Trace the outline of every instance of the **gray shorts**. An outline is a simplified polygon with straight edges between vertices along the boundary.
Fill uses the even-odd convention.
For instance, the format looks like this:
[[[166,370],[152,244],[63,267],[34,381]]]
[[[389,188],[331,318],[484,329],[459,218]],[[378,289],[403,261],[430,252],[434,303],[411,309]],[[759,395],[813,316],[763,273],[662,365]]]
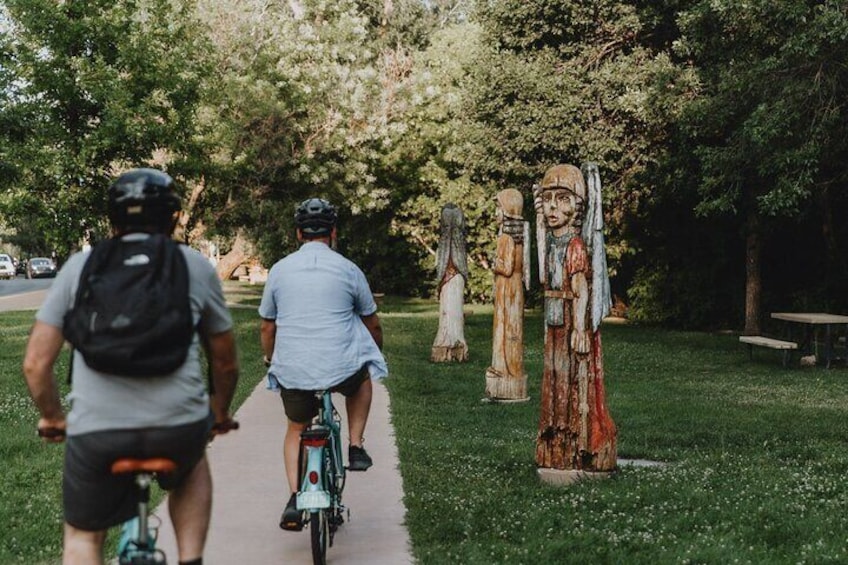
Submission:
[[[319,402],[313,390],[289,389],[282,387],[280,393],[286,415],[291,421],[299,423],[309,423],[318,414]],[[361,369],[345,380],[331,388],[331,392],[337,392],[346,397],[353,396],[359,389],[363,382],[370,377],[367,367],[363,366]]]
[[[76,528],[88,531],[99,531],[122,523],[135,515],[139,499],[132,475],[111,475],[111,465],[115,460],[126,457],[137,458],[164,457],[177,462],[177,472],[159,478],[159,485],[167,491],[180,486],[204,455],[214,417],[210,414],[208,418],[181,426],[95,432],[67,437],[66,443],[63,482],[63,501],[65,521]]]

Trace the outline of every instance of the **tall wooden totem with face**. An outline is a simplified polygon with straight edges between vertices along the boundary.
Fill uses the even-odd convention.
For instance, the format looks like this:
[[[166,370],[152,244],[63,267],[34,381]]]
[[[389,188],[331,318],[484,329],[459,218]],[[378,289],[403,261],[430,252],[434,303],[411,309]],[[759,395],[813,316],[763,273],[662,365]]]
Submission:
[[[524,369],[524,347],[523,338],[524,316],[524,283],[529,280],[529,274],[526,270],[525,249],[529,243],[529,231],[522,217],[523,197],[517,189],[507,189],[499,192],[496,197],[499,231],[493,268],[494,278],[493,351],[491,365],[486,372],[486,399],[498,402],[527,400],[527,376]]]
[[[437,256],[437,265],[438,289],[440,308],[438,329],[431,351],[431,361],[436,362],[466,361],[468,357],[468,350],[464,334],[464,290],[468,274],[465,235],[465,220],[461,209],[452,203],[448,203],[442,209],[440,223],[441,234]]]
[[[547,171],[540,185],[533,188],[539,241],[540,277],[544,292],[545,338],[540,418],[536,450],[536,463],[541,468],[585,472],[607,472],[616,467],[616,427],[608,412],[605,397],[603,359],[599,327],[601,319],[608,313],[610,300],[603,240],[599,174],[595,164],[587,164],[583,171],[571,165],[557,165]]]

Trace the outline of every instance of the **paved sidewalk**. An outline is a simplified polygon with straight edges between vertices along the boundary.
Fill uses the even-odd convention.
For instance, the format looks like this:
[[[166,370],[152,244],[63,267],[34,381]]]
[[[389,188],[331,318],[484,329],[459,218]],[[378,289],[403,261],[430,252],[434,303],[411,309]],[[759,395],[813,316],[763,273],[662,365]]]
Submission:
[[[279,529],[278,522],[289,493],[284,474],[282,453],[285,419],[279,396],[264,389],[264,378],[235,415],[241,426],[239,430],[218,438],[211,444],[208,451],[214,484],[212,520],[204,560],[205,565],[243,565],[312,564],[309,529],[291,533]],[[353,564],[400,565],[411,563],[408,534],[403,524],[405,510],[402,501],[402,488],[393,431],[389,418],[389,397],[384,385],[374,383],[374,397],[366,433],[366,446],[375,464],[365,473],[348,473],[344,494],[344,502],[350,509],[350,518],[337,532],[333,547],[328,549],[328,563]],[[176,544],[164,502],[155,512],[163,520],[159,544],[173,564],[177,562]],[[344,406],[343,397],[337,395],[334,401],[342,413]],[[343,413],[344,436],[346,445],[346,418]]]
[[[46,294],[47,290],[38,290],[24,293],[0,297],[0,311],[35,310],[39,308]]]

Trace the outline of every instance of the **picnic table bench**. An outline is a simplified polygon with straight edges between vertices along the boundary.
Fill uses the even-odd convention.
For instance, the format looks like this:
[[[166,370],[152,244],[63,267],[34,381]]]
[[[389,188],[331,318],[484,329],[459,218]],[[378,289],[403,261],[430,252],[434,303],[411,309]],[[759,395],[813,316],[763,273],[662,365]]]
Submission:
[[[808,354],[814,353],[818,356],[816,335],[819,329],[823,330],[824,336],[823,341],[824,351],[821,359],[829,369],[837,358],[835,348],[843,344],[839,341],[840,333],[843,336],[848,335],[848,316],[817,312],[818,313],[792,312],[779,312],[770,314],[772,319],[780,320],[787,323],[787,327],[789,339],[793,339],[793,326],[802,326],[802,330],[800,350]],[[842,360],[846,362],[848,356],[844,356]]]
[[[749,349],[749,357],[753,360],[753,347],[758,346],[783,351],[783,366],[787,368],[792,351],[798,350],[798,345],[796,342],[772,338],[764,336],[754,335],[743,336],[739,336],[739,341],[748,345]]]

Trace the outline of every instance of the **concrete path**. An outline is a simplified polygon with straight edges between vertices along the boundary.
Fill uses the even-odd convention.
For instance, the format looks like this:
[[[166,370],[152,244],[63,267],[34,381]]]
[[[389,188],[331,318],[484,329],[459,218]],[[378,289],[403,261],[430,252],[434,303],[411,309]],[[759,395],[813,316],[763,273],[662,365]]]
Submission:
[[[43,301],[47,291],[45,290],[39,290],[24,293],[0,297],[0,311],[34,310],[38,309]]]
[[[239,430],[216,439],[208,449],[214,484],[212,521],[204,558],[204,565],[242,565],[312,564],[309,530],[290,532],[279,529],[279,519],[289,494],[282,461],[282,445],[286,419],[278,395],[265,390],[263,380],[235,415],[241,426]],[[389,397],[384,385],[374,383],[374,397],[366,433],[366,446],[375,464],[365,473],[348,473],[343,500],[350,510],[350,518],[337,532],[333,546],[328,551],[328,563],[349,564],[400,565],[411,562],[408,534],[403,524],[405,510],[402,501],[402,483],[399,475],[394,435],[389,416]],[[165,504],[155,512],[163,520],[159,545],[174,564],[177,560],[176,545]],[[343,397],[337,395],[334,401],[342,413],[344,405]],[[343,412],[342,417],[346,429],[346,417]]]

